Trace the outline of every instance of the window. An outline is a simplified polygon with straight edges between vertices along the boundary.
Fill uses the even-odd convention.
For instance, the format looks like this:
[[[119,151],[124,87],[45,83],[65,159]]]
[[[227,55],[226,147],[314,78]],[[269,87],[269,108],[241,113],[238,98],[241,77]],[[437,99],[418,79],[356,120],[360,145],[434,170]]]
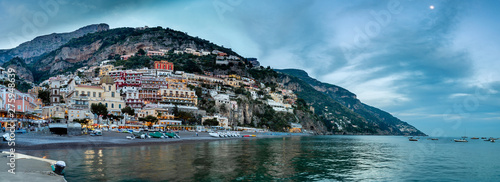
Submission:
[[[108,86],[108,91],[111,91],[111,86]]]
[[[101,92],[98,93],[99,97],[101,97]]]
[[[105,106],[108,107],[108,103],[105,103]]]
[[[76,91],[76,95],[79,96],[79,91]]]
[[[111,96],[114,97],[115,97],[115,92],[111,92]]]
[[[114,108],[114,104],[112,102],[111,107],[112,108]]]
[[[87,91],[87,96],[91,97],[90,96],[90,91]]]
[[[19,104],[18,106],[18,110],[21,110],[21,106]]]
[[[96,97],[96,92],[93,92],[93,97]]]

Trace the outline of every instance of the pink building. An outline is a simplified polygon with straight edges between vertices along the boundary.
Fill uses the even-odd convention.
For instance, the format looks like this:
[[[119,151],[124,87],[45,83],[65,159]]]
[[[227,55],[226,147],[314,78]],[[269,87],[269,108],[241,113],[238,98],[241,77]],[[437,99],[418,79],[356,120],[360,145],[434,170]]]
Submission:
[[[15,106],[10,108],[15,110],[15,112],[20,112],[24,113],[29,112],[33,112],[37,105],[36,106],[35,98],[29,94],[25,93],[22,93],[15,89],[13,94],[15,99],[13,102],[9,102],[9,101],[8,97],[11,93],[8,87],[1,85],[0,88],[0,110],[4,111],[8,111],[8,104],[13,104],[11,105]]]

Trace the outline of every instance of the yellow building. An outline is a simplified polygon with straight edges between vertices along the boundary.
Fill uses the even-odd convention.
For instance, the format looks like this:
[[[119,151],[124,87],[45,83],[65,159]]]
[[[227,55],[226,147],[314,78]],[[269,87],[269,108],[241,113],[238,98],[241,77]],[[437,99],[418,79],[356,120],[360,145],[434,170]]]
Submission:
[[[107,75],[108,75],[109,72],[115,70],[113,65],[104,65],[100,67],[99,76],[101,77]]]
[[[38,92],[44,89],[43,88],[43,87],[36,86],[28,90],[28,94],[32,95],[32,96],[36,97],[38,96]]]
[[[167,104],[180,105],[193,106],[197,106],[197,102],[198,98],[194,91],[191,90],[186,88],[179,88],[181,89],[174,88],[170,89],[172,88],[165,89],[167,88],[162,88],[158,91],[161,96],[162,96],[162,101],[161,99],[160,103]]]
[[[96,86],[80,85],[75,86],[74,95],[76,99],[77,95],[85,94],[88,99],[89,109],[92,104],[96,104],[101,103],[105,105],[111,114],[121,114],[121,109],[125,107],[125,102],[121,98],[120,93],[116,89],[116,85],[113,80],[109,75],[107,75],[100,79],[100,86]]]

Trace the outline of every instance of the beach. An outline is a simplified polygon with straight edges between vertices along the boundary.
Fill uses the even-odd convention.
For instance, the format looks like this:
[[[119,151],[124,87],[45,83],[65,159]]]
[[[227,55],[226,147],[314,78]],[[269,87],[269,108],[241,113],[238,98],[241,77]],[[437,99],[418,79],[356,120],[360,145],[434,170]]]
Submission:
[[[53,149],[76,148],[101,147],[128,146],[155,145],[159,145],[190,142],[204,142],[218,140],[245,140],[263,138],[281,137],[300,136],[306,136],[310,134],[294,133],[289,133],[267,132],[262,133],[250,132],[240,132],[240,137],[236,137],[218,138],[212,137],[206,132],[198,132],[198,136],[196,136],[196,132],[186,131],[180,131],[176,132],[181,138],[167,138],[163,139],[159,138],[137,139],[139,138],[131,139],[127,139],[127,136],[133,135],[129,133],[120,133],[112,131],[104,131],[102,136],[93,136],[87,135],[73,136],[49,134],[35,133],[17,134],[15,140],[16,145],[15,146],[16,150],[38,150]],[[0,150],[6,150],[10,149],[7,142],[1,142]],[[244,135],[255,135],[255,137],[241,137]]]

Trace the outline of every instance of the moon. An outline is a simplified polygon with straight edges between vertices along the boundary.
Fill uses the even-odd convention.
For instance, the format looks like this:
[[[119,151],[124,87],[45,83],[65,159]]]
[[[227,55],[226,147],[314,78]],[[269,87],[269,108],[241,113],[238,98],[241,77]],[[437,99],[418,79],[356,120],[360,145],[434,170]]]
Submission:
[[[429,9],[430,8],[432,10],[436,7],[432,6],[434,5],[430,5]]]

